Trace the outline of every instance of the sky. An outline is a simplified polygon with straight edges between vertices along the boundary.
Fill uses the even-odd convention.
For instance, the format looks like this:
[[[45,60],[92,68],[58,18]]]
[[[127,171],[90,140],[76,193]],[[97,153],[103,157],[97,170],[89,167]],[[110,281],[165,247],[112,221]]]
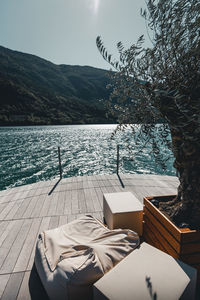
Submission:
[[[140,8],[145,6],[145,0],[0,0],[0,45],[10,49],[32,54],[46,59],[56,64],[87,65],[104,69],[110,69],[110,65],[102,58],[96,46],[96,37],[100,35],[109,53],[117,58],[116,44],[120,41],[127,47],[134,43],[140,35],[144,34],[146,47],[151,46],[147,33],[145,21],[140,15]]]

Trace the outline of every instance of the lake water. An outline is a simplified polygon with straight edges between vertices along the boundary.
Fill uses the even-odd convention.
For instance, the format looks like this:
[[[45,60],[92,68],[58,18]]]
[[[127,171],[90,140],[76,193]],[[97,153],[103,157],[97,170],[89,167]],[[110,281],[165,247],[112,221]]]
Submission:
[[[44,126],[22,127],[0,127],[0,190],[12,187],[55,178],[59,178],[58,155],[58,146],[60,146],[63,172],[63,177],[99,174],[112,174],[116,172],[116,145],[120,144],[120,173],[157,174],[175,175],[175,171],[173,167],[173,158],[169,159],[166,170],[163,170],[154,160],[151,154],[148,146],[144,151],[136,154],[137,148],[133,145],[133,160],[130,160],[130,155],[123,143],[123,137],[119,135],[114,141],[110,139],[112,133],[117,125],[71,125],[67,126]],[[163,149],[164,155],[169,155],[168,150]]]

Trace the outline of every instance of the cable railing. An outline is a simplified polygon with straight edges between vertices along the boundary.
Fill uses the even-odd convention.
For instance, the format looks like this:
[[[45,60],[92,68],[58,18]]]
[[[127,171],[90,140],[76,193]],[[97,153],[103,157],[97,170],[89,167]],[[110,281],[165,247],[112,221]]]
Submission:
[[[60,179],[62,179],[63,171],[61,160],[61,151],[59,145],[58,147],[58,166]],[[116,174],[119,175],[120,159],[120,153],[119,155],[120,151],[119,153],[120,147],[120,145],[117,145],[116,163]]]
[[[62,179],[62,170],[61,159],[60,148],[58,145],[58,155],[59,165],[59,169],[60,179]]]

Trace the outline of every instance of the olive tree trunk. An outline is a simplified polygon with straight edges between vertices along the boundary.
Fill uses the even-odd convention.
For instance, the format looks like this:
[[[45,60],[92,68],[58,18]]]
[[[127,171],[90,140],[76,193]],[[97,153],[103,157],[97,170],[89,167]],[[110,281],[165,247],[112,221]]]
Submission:
[[[177,224],[185,223],[191,225],[189,226],[193,228],[200,229],[200,158],[199,137],[193,132],[191,126],[189,130],[171,130],[173,151],[175,158],[174,166],[177,170],[180,183],[178,190],[178,194],[172,211],[171,212],[171,217],[175,222]]]

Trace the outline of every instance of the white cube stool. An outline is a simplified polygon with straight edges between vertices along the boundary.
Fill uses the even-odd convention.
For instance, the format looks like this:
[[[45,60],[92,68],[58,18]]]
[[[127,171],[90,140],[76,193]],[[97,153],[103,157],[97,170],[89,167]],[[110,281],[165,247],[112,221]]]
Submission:
[[[120,192],[118,193],[107,193],[103,195],[103,207],[104,217],[109,229],[113,229],[122,228],[130,229],[136,232],[141,236],[143,227],[142,223],[143,219],[143,206],[137,198],[130,192]]]
[[[161,251],[145,243],[143,243],[139,248],[135,250],[125,258],[117,265],[94,284],[93,289],[94,300],[104,300],[108,299],[117,300],[131,300],[135,299],[140,300],[150,300],[154,299],[161,300],[179,300],[177,299],[186,300],[194,300],[195,298],[196,283],[197,277],[197,270],[189,266]]]

